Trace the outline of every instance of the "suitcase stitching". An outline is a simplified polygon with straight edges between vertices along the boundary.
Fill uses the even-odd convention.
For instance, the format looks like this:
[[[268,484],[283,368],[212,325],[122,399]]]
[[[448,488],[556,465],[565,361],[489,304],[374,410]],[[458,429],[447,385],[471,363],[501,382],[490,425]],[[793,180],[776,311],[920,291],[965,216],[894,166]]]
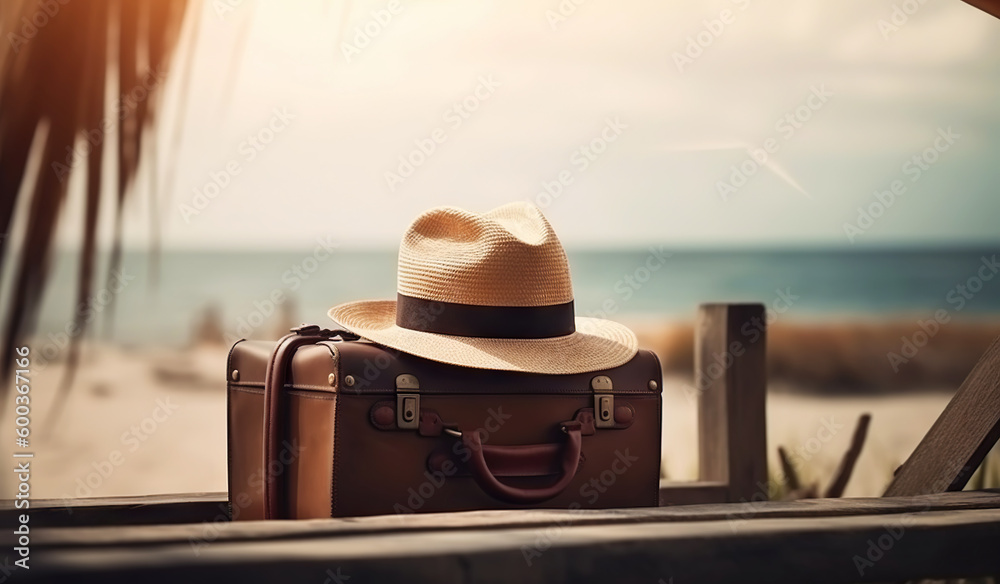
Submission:
[[[330,478],[330,490],[331,494],[330,513],[330,517],[336,517],[337,493],[337,480],[339,465],[339,458],[336,453],[341,441],[340,433],[340,426],[338,419],[340,414],[339,393],[334,395],[334,411],[333,415],[334,433],[334,442],[332,450],[332,475]]]
[[[336,453],[340,443],[340,428],[337,422],[339,415],[339,384],[334,385],[332,395],[329,386],[323,388],[325,392],[330,397],[322,398],[334,402],[333,407],[333,444],[331,450],[332,459],[331,464],[332,474],[330,478],[330,517],[335,517],[336,497],[336,493],[338,470],[338,458]],[[332,373],[336,378],[339,377],[339,361],[336,347],[332,345],[332,342],[320,342],[316,344],[324,346],[330,351],[332,364],[334,369]]]
[[[285,384],[284,388],[289,390],[300,389],[306,389],[310,390],[323,391],[327,393],[333,393],[329,385],[315,385],[293,384]],[[259,388],[263,389],[263,383],[254,383],[246,382],[236,383],[230,382],[230,385],[234,387]]]
[[[307,399],[311,399],[327,401],[334,401],[337,397],[330,395],[318,395],[314,392],[302,391],[296,390],[292,390],[287,392],[288,395],[293,395]]]
[[[338,421],[340,410],[339,397],[340,399],[339,384],[334,387],[332,395],[329,399],[334,401],[333,424],[333,438],[334,442],[331,449],[332,462],[331,466],[332,472],[330,479],[330,517],[336,517],[335,512],[337,500],[337,488],[338,464],[339,458],[336,454],[340,444],[340,425]],[[338,358],[337,349],[328,342],[321,342],[320,344],[327,347],[331,354],[332,363],[334,367],[333,375],[339,377],[340,362]],[[330,388],[325,388],[328,393]]]

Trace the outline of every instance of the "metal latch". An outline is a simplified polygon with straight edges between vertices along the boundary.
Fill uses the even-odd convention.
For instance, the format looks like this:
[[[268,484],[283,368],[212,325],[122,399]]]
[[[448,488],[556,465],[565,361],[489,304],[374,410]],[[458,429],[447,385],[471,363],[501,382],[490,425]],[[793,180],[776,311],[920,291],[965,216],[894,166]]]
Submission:
[[[420,408],[419,383],[417,378],[410,374],[397,375],[396,382],[397,402],[396,406],[397,420],[397,427],[401,429],[415,429],[419,428]]]
[[[595,426],[599,428],[615,427],[614,412],[614,400],[612,380],[607,376],[595,376],[591,382],[591,386],[594,393],[594,406]]]

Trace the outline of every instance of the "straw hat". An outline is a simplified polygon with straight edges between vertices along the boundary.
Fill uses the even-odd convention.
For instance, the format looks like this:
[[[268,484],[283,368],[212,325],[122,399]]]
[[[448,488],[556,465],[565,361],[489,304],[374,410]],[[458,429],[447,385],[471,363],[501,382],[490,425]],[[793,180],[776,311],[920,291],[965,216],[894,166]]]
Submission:
[[[467,367],[549,374],[572,374],[612,368],[627,362],[637,353],[637,340],[633,332],[617,322],[574,316],[572,288],[566,254],[547,220],[536,206],[517,201],[480,215],[452,207],[433,208],[419,216],[405,233],[399,251],[396,300],[357,301],[335,306],[327,314],[344,328],[378,344],[427,359]]]

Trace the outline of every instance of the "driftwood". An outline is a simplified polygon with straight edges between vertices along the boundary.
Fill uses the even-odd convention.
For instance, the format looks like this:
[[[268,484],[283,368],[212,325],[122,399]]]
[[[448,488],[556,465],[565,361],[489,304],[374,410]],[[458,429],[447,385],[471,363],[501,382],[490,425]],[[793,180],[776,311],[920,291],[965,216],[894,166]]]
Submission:
[[[859,457],[867,436],[867,432],[870,425],[871,415],[867,413],[860,416],[856,425],[849,448],[845,453],[832,480],[824,493],[824,498],[837,498],[842,497]],[[783,500],[807,499],[819,497],[819,483],[803,486],[797,470],[791,461],[784,447],[778,446],[778,453],[787,490]]]
[[[852,437],[851,445],[845,454],[831,483],[823,495],[828,498],[837,498],[842,497],[857,462],[866,439],[868,430],[871,420],[871,414],[865,413],[860,416]]]

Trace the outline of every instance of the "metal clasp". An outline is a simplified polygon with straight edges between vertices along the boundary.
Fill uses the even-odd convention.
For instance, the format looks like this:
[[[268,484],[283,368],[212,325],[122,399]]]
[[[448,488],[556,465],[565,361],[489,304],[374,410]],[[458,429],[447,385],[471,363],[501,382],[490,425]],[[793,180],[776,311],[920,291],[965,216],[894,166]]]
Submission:
[[[396,402],[397,427],[401,429],[415,429],[419,428],[420,411],[419,380],[412,374],[400,374],[396,379],[397,404]]]
[[[595,376],[591,381],[591,387],[594,393],[594,410],[595,426],[598,428],[610,428],[615,426],[614,413],[615,408],[614,404],[613,385],[609,376]]]

